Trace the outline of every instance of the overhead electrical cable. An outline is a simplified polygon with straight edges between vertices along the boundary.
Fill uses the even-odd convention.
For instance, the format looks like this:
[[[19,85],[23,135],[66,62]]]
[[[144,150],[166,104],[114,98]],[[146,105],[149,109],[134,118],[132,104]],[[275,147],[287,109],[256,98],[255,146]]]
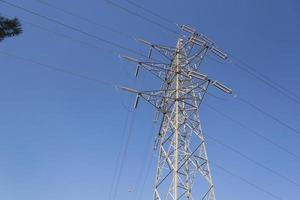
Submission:
[[[43,63],[32,59],[16,55],[16,54],[9,53],[2,50],[0,50],[0,54],[20,60],[32,63],[37,65],[38,66],[45,68],[62,73],[77,77],[83,79],[95,82],[99,84],[104,86],[108,86],[116,88],[119,87],[119,86],[110,82],[102,80],[95,78],[90,77],[79,73],[68,70],[52,65]]]
[[[130,14],[136,17],[143,19],[143,20],[155,25],[169,32],[174,34],[175,35],[179,35],[179,32],[175,30],[169,28],[157,22],[156,21],[146,17],[140,14],[125,7],[113,1],[109,0],[102,0],[109,4],[113,6]]]
[[[130,116],[130,111],[127,111],[126,114],[124,126],[122,130],[122,134],[120,139],[121,143],[118,153],[115,163],[114,167],[115,167],[114,173],[110,187],[109,197],[111,200],[114,190],[117,179],[117,176],[119,172],[119,167],[121,164],[122,157],[122,152],[124,148],[124,143],[126,136],[127,131],[128,123]]]
[[[222,166],[218,164],[213,162],[213,163],[210,161],[211,164],[221,170],[225,172],[229,175],[238,179],[252,187],[266,194],[274,199],[281,200],[283,200],[284,199],[267,190],[262,187],[261,187],[256,184],[255,184],[247,179],[234,173],[235,172],[230,171]]]
[[[78,39],[74,37],[71,37],[70,35],[55,31],[52,29],[47,28],[43,26],[28,21],[23,18],[19,20],[24,24],[27,24],[35,28],[52,34],[77,43],[83,45],[97,50],[102,53],[105,53],[103,52],[113,55],[118,56],[118,52],[111,49],[104,48],[93,43],[90,43],[83,40]]]
[[[232,65],[245,72],[264,84],[281,94],[283,96],[287,98],[297,104],[300,105],[300,101],[298,96],[293,92],[289,90],[280,84],[275,81],[272,80],[266,76],[256,70],[250,66],[236,59],[235,60],[231,59],[230,60],[229,62],[233,64]]]
[[[94,25],[103,29],[119,35],[123,35],[125,37],[134,39],[134,37],[126,33],[112,27],[104,24],[100,24],[99,22],[96,22],[88,18],[73,12],[67,10],[63,8],[57,6],[44,0],[35,0],[38,2],[42,4],[47,6],[48,7],[59,11],[65,14],[79,19],[88,23],[92,25]]]
[[[286,92],[293,96],[295,98],[300,99],[299,95],[298,95],[289,89],[283,86],[276,81],[273,80],[268,77],[251,66],[240,59],[239,59],[236,57],[230,54],[230,58],[231,57],[241,64],[242,65],[250,70],[254,73],[260,76],[271,83],[272,84],[276,86],[281,89],[281,90]]]
[[[142,156],[143,154],[143,156],[141,160],[142,161],[142,165],[140,169],[138,174],[136,183],[134,188],[138,188],[139,186],[141,187],[138,194],[138,192],[135,192],[134,195],[133,199],[140,199],[142,198],[138,196],[142,193],[145,184],[143,180],[148,176],[148,170],[150,167],[152,163],[152,156],[153,154],[151,150],[153,149],[148,147],[150,146],[145,146],[144,149]],[[152,134],[154,131],[154,123],[151,127],[149,136],[147,137],[146,144],[151,144],[152,140]],[[146,158],[145,156],[146,154]]]
[[[266,111],[259,107],[253,103],[252,103],[244,98],[240,97],[239,96],[238,100],[243,103],[247,105],[257,111],[261,113],[271,119],[275,122],[290,130],[291,132],[299,136],[300,134],[300,130],[297,129],[293,127],[287,123],[278,118]]]
[[[138,55],[145,57],[148,57],[145,55],[141,55],[139,52],[121,45],[117,43],[111,41],[100,37],[96,35],[92,34],[82,30],[81,29],[67,24],[55,19],[45,16],[33,11],[9,2],[5,0],[0,0],[0,2],[2,2],[8,5],[24,11],[25,12],[26,12],[44,19],[53,23],[59,24],[60,25],[64,27],[74,31],[90,37],[107,44],[132,53]]]
[[[141,186],[138,194],[136,194],[136,195],[135,198],[136,196],[135,200],[139,200],[142,199],[143,194],[145,189],[146,181],[148,180],[150,172],[151,167],[153,162],[154,157],[153,154],[150,158],[150,160],[146,166],[146,169],[144,177],[142,180]]]
[[[125,162],[129,146],[129,143],[131,139],[133,131],[135,121],[136,117],[136,112],[133,112],[133,115],[129,125],[129,130],[128,128],[127,136],[125,139],[125,143],[124,148],[121,153],[122,153],[121,156],[119,169],[117,173],[116,180],[113,190],[112,196],[112,200],[116,200],[116,199],[118,192],[120,181],[124,166],[125,166]]]
[[[299,183],[298,183],[290,178],[289,178],[275,170],[270,168],[271,167],[266,166],[260,162],[252,158],[251,158],[240,151],[227,144],[226,144],[215,138],[210,135],[207,135],[206,137],[218,144],[222,146],[247,160],[252,163],[261,168],[266,170],[267,171],[280,178],[298,187],[300,187]]]
[[[131,0],[125,0],[125,1],[134,6],[154,16],[166,22],[171,24],[175,25],[177,24],[173,22],[167,18],[161,15],[156,13],[149,9],[143,6],[142,6],[135,2]]]
[[[293,152],[289,150],[285,147],[273,141],[264,135],[264,134],[257,131],[252,128],[251,128],[244,123],[236,119],[235,119],[227,114],[223,112],[222,112],[214,107],[205,103],[206,107],[207,107],[215,112],[221,116],[227,119],[236,124],[242,128],[246,130],[253,135],[254,135],[257,137],[258,137],[271,144],[282,151],[299,160],[300,160],[300,156],[299,156]]]

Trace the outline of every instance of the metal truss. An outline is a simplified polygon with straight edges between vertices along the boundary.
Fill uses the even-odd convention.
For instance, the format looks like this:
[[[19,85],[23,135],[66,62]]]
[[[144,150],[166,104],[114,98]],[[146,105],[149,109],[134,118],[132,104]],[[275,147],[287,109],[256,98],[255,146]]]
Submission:
[[[161,115],[161,124],[156,144],[156,146],[159,150],[154,188],[153,200],[177,200],[181,199],[210,200],[216,200],[215,192],[207,155],[204,136],[201,128],[201,124],[199,114],[200,105],[210,85],[214,86],[219,89],[228,94],[233,93],[230,89],[217,81],[211,79],[206,75],[199,73],[199,67],[207,53],[212,53],[223,59],[227,58],[226,54],[214,46],[214,42],[203,35],[198,33],[193,29],[184,25],[180,28],[189,35],[178,39],[177,44],[175,48],[160,45],[156,45],[143,40],[140,41],[149,46],[148,61],[143,61],[125,56],[124,58],[137,64],[135,75],[138,76],[140,70],[143,69],[148,71],[162,81],[161,89],[148,91],[139,91],[126,87],[122,87],[122,89],[137,95],[134,107],[136,108],[141,97],[154,106]],[[154,62],[152,56],[154,50],[162,55],[167,62]]]

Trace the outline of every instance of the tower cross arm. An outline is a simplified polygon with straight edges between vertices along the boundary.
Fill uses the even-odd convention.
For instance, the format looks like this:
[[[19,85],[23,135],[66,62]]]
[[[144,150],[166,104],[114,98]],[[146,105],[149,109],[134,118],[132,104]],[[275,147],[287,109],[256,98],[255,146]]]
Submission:
[[[136,65],[135,76],[137,77],[139,73],[141,67],[145,69],[153,74],[159,78],[163,80],[164,80],[166,75],[170,70],[170,65],[162,62],[151,62],[143,61],[127,56],[123,56],[123,59],[127,60],[131,62],[136,63]]]
[[[190,34],[189,41],[193,43],[194,44],[204,47],[208,47],[212,53],[224,60],[228,59],[228,55],[224,52],[215,46],[215,42],[207,37],[207,36],[201,33],[200,34],[193,28],[186,25],[181,25],[180,27],[182,31],[186,32]]]
[[[153,49],[155,50],[162,55],[167,58],[167,59],[172,60],[175,54],[176,49],[174,48],[163,45],[160,45],[154,44],[150,42],[143,39],[138,39],[138,41],[148,46],[149,46],[148,58],[151,59],[152,55]]]

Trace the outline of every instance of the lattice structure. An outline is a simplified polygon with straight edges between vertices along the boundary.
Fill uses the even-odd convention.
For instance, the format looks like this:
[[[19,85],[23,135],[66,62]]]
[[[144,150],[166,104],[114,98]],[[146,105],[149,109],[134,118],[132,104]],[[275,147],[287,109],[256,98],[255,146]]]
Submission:
[[[122,87],[123,90],[137,94],[135,105],[136,108],[140,97],[144,99],[154,106],[161,115],[161,124],[156,145],[159,150],[154,188],[153,200],[174,200],[185,199],[208,200],[216,200],[215,192],[207,155],[204,136],[201,128],[201,124],[199,116],[199,109],[205,95],[209,86],[212,85],[226,93],[233,93],[230,89],[218,82],[199,72],[199,67],[203,60],[206,54],[211,52],[223,59],[228,58],[225,54],[214,46],[214,42],[203,35],[198,33],[193,29],[184,25],[180,28],[189,35],[178,39],[177,44],[175,48],[159,45],[155,45],[147,41],[141,40],[142,42],[150,47],[147,61],[142,61],[128,57],[124,58],[137,64],[136,73],[136,77],[142,68],[150,72],[162,81],[162,85],[159,90],[145,91],[139,91],[126,87]],[[162,55],[167,62],[160,61],[156,63],[156,59],[152,58],[153,50]]]

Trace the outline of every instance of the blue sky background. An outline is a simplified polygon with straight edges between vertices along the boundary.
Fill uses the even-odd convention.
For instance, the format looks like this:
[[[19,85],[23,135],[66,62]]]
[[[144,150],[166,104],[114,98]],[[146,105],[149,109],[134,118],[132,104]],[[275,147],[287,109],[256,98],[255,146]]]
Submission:
[[[134,66],[121,60],[118,55],[133,55],[129,52],[113,47],[40,18],[6,5],[0,2],[0,13],[5,16],[13,16],[90,43],[100,48],[93,48],[39,29],[27,23],[23,23],[24,33],[19,37],[8,39],[0,43],[0,91],[0,198],[7,200],[83,200],[110,199],[112,182],[118,168],[116,160],[121,147],[126,141],[121,136],[131,134],[118,189],[116,199],[128,200],[137,199],[151,199],[155,169],[156,152],[151,150],[158,126],[153,124],[154,109],[145,102],[141,102],[135,114],[130,113],[126,124],[127,107],[132,107],[133,101],[130,95],[92,81],[87,80],[41,67],[32,63],[5,56],[1,52],[6,52],[26,57],[94,78],[132,87],[145,89],[158,88],[159,82],[144,71],[138,79],[133,78]],[[142,0],[136,2],[177,23],[191,25],[211,38],[225,51],[246,62],[255,69],[300,96],[299,88],[300,38],[300,2],[295,0],[254,0],[250,1],[242,0],[178,1],[180,0],[150,1]],[[175,45],[177,37],[158,27],[120,10],[100,0],[81,1],[53,0],[52,4],[114,28],[124,34],[115,34],[48,7],[35,0],[8,0],[8,1],[79,28],[85,31],[143,53],[148,50],[131,37],[142,38],[160,44]],[[214,164],[220,165],[239,176],[285,200],[299,199],[300,187],[281,178],[245,159],[227,148],[207,139],[207,147],[218,199],[229,200],[265,200],[274,198],[241,180],[223,171]],[[209,135],[238,150],[249,157],[300,184],[300,160],[284,152],[216,113],[203,104],[200,112],[204,134]],[[239,95],[267,111],[296,129],[300,129],[299,119],[300,106],[231,64],[221,64],[208,58],[200,70],[229,86]],[[210,92],[224,100],[207,95],[205,102],[238,120],[300,156],[300,136],[239,101],[212,89]],[[114,1],[150,18],[152,16],[121,0]],[[175,30],[177,28],[157,18],[151,18]]]

